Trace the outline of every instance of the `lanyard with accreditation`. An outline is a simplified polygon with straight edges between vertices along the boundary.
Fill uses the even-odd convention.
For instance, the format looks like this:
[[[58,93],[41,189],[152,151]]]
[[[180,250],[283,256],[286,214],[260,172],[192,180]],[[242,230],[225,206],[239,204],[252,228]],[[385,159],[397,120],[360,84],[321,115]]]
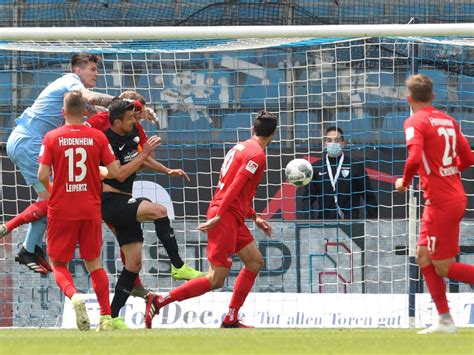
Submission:
[[[338,215],[341,219],[344,219],[344,214],[339,205],[338,204],[338,200],[336,188],[336,184],[338,179],[341,172],[342,167],[344,159],[344,153],[343,152],[338,163],[337,167],[335,176],[332,171],[331,166],[328,155],[326,153],[326,164],[329,177],[334,193],[334,200]]]

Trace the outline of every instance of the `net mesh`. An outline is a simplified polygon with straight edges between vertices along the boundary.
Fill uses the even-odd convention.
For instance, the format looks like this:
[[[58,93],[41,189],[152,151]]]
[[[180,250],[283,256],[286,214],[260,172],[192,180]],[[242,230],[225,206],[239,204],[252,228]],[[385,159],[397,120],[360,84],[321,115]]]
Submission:
[[[272,221],[275,237],[269,240],[251,226],[266,263],[253,290],[259,292],[408,294],[410,285],[408,250],[408,217],[406,195],[393,193],[393,180],[401,174],[406,155],[402,128],[404,119],[409,115],[404,82],[408,75],[418,72],[430,75],[436,83],[436,105],[458,119],[466,136],[474,136],[474,70],[472,41],[460,39],[363,38],[359,39],[277,40],[259,41],[183,41],[179,43],[159,41],[109,42],[4,42],[0,44],[0,65],[1,208],[4,222],[27,206],[33,195],[5,153],[5,142],[14,125],[14,119],[31,104],[45,86],[68,70],[68,62],[72,53],[82,49],[101,54],[103,58],[96,90],[116,96],[126,89],[137,90],[158,113],[158,125],[144,124],[148,134],[158,134],[164,140],[155,157],[167,166],[185,170],[191,177],[191,183],[157,174],[144,172],[137,178],[142,182],[137,191],[159,202],[164,202],[156,193],[157,185],[163,186],[173,203],[174,227],[182,254],[188,264],[202,270],[208,269],[205,255],[206,237],[196,231],[197,224],[204,221],[207,207],[213,193],[225,152],[236,142],[249,138],[252,119],[261,107],[278,114],[280,123],[274,142],[267,149],[268,167],[256,196],[255,209]],[[377,199],[378,218],[365,220],[365,205],[360,206],[361,218],[355,221],[338,221],[308,218],[324,211],[325,205],[303,208],[304,191],[284,183],[283,169],[292,158],[305,158],[313,162],[321,157],[324,131],[329,124],[342,128],[350,144],[347,155],[363,165]],[[26,227],[22,227],[0,243],[1,288],[2,300],[1,324],[19,326],[52,326],[59,325],[63,299],[52,277],[41,277],[11,261],[25,236]],[[163,293],[178,284],[170,278],[169,260],[155,236],[153,224],[144,224],[145,236],[143,275],[144,284]],[[104,228],[105,242],[102,257],[113,288],[122,267],[114,238]],[[461,235],[461,260],[472,263],[474,241],[468,232],[473,216],[473,203],[470,197]],[[80,292],[92,292],[83,263],[76,259],[70,266]],[[223,290],[231,290],[241,263],[236,261]],[[463,177],[468,195],[472,197],[472,172],[468,171]],[[468,286],[451,285],[452,289],[471,290]],[[416,191],[418,210],[424,202]]]

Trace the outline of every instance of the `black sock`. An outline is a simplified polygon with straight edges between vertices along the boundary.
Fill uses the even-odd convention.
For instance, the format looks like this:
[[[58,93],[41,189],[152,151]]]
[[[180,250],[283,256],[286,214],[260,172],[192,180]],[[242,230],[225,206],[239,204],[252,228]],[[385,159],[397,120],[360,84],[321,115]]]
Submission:
[[[114,297],[111,304],[111,315],[113,318],[118,317],[120,310],[125,304],[134,286],[134,282],[138,275],[138,273],[131,272],[125,269],[124,267],[117,281],[115,288],[115,292]]]
[[[168,217],[164,217],[154,221],[155,226],[155,230],[158,238],[163,245],[170,259],[172,265],[177,268],[181,268],[184,264],[184,263],[179,254],[178,247],[174,233],[174,231],[170,225],[170,221]]]

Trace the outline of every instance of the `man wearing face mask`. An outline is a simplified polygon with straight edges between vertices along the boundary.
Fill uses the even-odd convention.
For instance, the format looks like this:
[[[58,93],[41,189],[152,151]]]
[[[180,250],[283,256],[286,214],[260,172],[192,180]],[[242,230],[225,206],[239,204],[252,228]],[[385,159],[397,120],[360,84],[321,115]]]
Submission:
[[[326,129],[326,135],[324,143],[325,151],[321,159],[313,164],[314,173],[312,181],[303,189],[302,210],[302,216],[306,219],[351,219],[378,218],[377,201],[363,163],[351,158],[350,154],[344,153],[345,142],[342,128],[331,126]],[[364,216],[364,207],[367,211]]]

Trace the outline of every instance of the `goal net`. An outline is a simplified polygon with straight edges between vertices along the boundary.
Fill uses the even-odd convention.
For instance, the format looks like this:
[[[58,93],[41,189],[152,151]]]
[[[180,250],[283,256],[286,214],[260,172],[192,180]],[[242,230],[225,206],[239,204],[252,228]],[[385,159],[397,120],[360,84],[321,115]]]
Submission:
[[[155,157],[169,167],[183,169],[191,176],[190,182],[145,171],[140,173],[133,192],[167,206],[182,255],[190,266],[207,271],[206,236],[197,231],[197,225],[205,220],[207,206],[212,197],[225,152],[236,142],[250,138],[252,121],[259,109],[265,109],[279,116],[279,126],[274,140],[267,149],[267,168],[255,199],[255,209],[272,223],[274,234],[269,240],[249,222],[265,263],[242,312],[257,326],[286,327],[409,326],[409,317],[416,317],[416,326],[423,326],[433,321],[436,312],[413,262],[418,217],[423,203],[416,181],[410,194],[394,194],[393,181],[402,174],[406,155],[402,122],[410,115],[404,83],[408,75],[415,73],[429,74],[435,82],[436,106],[454,116],[469,139],[474,136],[474,41],[465,37],[358,37],[308,38],[255,38],[199,40],[96,40],[0,41],[0,187],[1,213],[5,222],[25,208],[35,197],[6,155],[5,144],[19,114],[30,105],[46,85],[70,70],[68,64],[73,53],[86,50],[102,56],[96,91],[118,96],[124,90],[137,90],[157,113],[158,124],[143,123],[147,133],[160,135],[163,142]],[[323,217],[324,206],[304,204],[310,193],[303,188],[297,189],[285,182],[283,169],[292,158],[304,158],[314,163],[322,158],[325,129],[330,126],[340,126],[348,143],[344,154],[362,165],[369,182],[361,193],[373,193],[377,201],[353,206],[358,218],[350,220],[328,220]],[[68,323],[65,302],[51,275],[40,276],[13,261],[27,230],[24,225],[0,242],[0,326],[63,326]],[[161,315],[156,324],[167,326],[218,326],[217,318],[225,311],[241,262],[235,259],[230,275],[223,289],[197,299],[183,302]],[[145,285],[161,294],[180,284],[170,277],[170,261],[156,237],[153,224],[144,223],[145,239],[142,278]],[[474,240],[472,236],[473,201],[472,170],[462,174],[469,201],[461,232],[461,261],[474,264]],[[109,231],[104,227],[103,263],[110,278],[112,292],[122,267],[117,244]],[[449,283],[448,289],[454,315],[460,325],[470,325],[463,301],[473,298],[470,286]],[[94,294],[83,263],[78,258],[69,265],[80,293]],[[137,299],[125,316],[135,326],[143,325],[143,307]],[[376,216],[368,219],[367,208],[376,209]],[[91,299],[90,309],[96,306]]]

